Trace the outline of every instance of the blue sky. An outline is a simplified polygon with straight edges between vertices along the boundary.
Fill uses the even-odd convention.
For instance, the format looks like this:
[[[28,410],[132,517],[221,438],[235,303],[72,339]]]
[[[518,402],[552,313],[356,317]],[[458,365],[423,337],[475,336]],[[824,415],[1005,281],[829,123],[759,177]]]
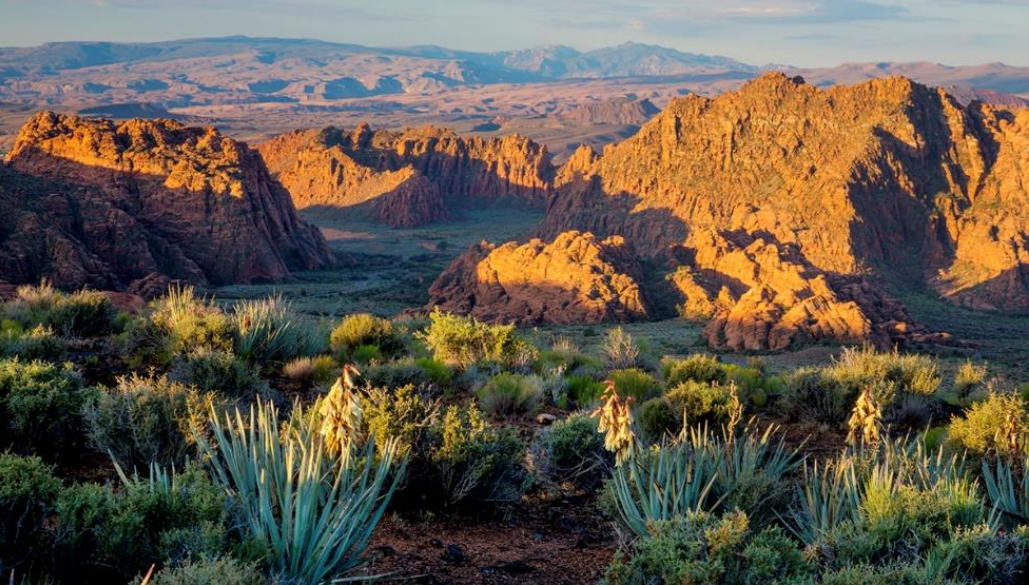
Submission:
[[[633,41],[659,44],[693,52],[728,55],[753,64],[780,63],[802,66],[826,66],[848,61],[930,61],[962,65],[997,61],[1029,67],[1029,0],[427,0],[0,0],[0,46],[22,46],[62,40],[149,41],[191,37],[236,35],[300,37],[383,46],[434,44],[469,50],[502,50],[546,44],[566,44],[583,50]]]

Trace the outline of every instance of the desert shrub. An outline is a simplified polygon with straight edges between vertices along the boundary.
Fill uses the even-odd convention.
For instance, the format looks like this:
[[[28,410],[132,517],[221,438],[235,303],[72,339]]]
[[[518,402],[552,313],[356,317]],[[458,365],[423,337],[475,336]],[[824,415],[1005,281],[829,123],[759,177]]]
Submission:
[[[732,404],[731,387],[717,383],[710,383],[687,380],[667,391],[666,398],[680,422],[677,426],[694,426],[700,424],[709,424],[714,427],[720,426],[728,421]]]
[[[671,388],[688,381],[693,381],[703,383],[724,383],[728,378],[723,366],[716,357],[704,354],[694,354],[682,359],[664,359],[661,364],[662,372],[667,387]]]
[[[570,484],[582,490],[590,491],[599,486],[613,462],[611,455],[604,447],[603,437],[599,434],[597,420],[584,413],[579,412],[540,430],[535,438],[533,451],[536,456],[536,469],[549,481],[559,484]]]
[[[988,374],[988,367],[984,364],[977,364],[969,360],[965,360],[955,373],[954,384],[955,397],[959,403],[963,403],[986,389],[985,385]]]
[[[430,316],[431,322],[427,329],[417,335],[426,345],[436,359],[442,362],[464,368],[481,361],[487,361],[499,364],[511,365],[526,357],[530,346],[517,336],[514,325],[489,325],[473,318],[444,313],[437,308]]]
[[[0,358],[11,357],[19,357],[25,360],[39,360],[56,361],[62,359],[66,353],[66,345],[64,340],[55,335],[52,329],[46,326],[38,325],[27,331],[18,323],[14,321],[5,321],[0,326]]]
[[[212,558],[188,559],[180,565],[163,569],[155,573],[149,583],[155,585],[263,585],[268,582],[261,574],[255,563],[246,563],[229,556],[220,556]],[[138,576],[132,585],[140,585],[143,578]]]
[[[416,359],[409,357],[394,361],[379,363],[362,369],[364,381],[371,387],[377,387],[396,388],[408,385],[413,385],[421,389],[444,389],[451,386],[454,376],[454,371],[447,366],[430,358],[422,358]]]
[[[567,376],[566,382],[567,386],[567,392],[570,398],[581,407],[586,407],[598,400],[605,389],[604,385],[591,376],[582,374]]]
[[[52,469],[37,457],[26,457],[0,452],[0,569],[25,560],[41,547],[44,521],[51,509],[61,487],[60,481],[54,476]]]
[[[322,355],[314,357],[297,357],[283,365],[283,375],[296,382],[306,385],[316,384],[323,385],[330,383],[337,376],[340,369],[335,359],[327,355]]]
[[[949,442],[979,456],[995,454],[1007,455],[1010,451],[1006,438],[1012,429],[1017,440],[1022,440],[1029,435],[1029,414],[1026,409],[1026,402],[1019,396],[1011,393],[991,392],[985,401],[975,403],[965,412],[963,417],[952,417],[948,430]]]
[[[415,386],[411,384],[394,389],[382,388],[373,388],[364,393],[360,399],[364,424],[369,435],[373,437],[376,443],[382,445],[392,440],[396,442],[399,453],[405,455],[415,452],[420,452],[425,445],[424,440],[426,433],[436,423],[439,413],[439,401],[421,394]]]
[[[632,335],[619,326],[608,330],[602,343],[601,348],[607,360],[609,367],[616,369],[624,369],[633,368],[639,365],[640,355],[640,350]]]
[[[45,282],[38,286],[23,286],[18,288],[17,297],[6,305],[5,313],[26,328],[41,326],[47,327],[65,336],[88,337],[102,336],[111,333],[114,328],[116,313],[108,297],[98,291],[84,290],[69,294],[57,290]]]
[[[424,481],[423,486],[434,486],[440,491],[438,505],[444,507],[466,504],[513,500],[519,497],[524,487],[525,471],[522,465],[525,449],[522,442],[511,429],[492,427],[475,407],[450,406],[444,412],[442,417],[430,430],[431,449],[426,462],[432,467],[428,472],[435,481]]]
[[[939,544],[930,552],[929,559],[939,563],[934,572],[938,576],[942,576],[963,583],[978,583],[984,585],[1005,585],[1019,583],[1029,569],[1029,540],[1023,529],[1023,534],[994,530],[984,524],[970,529],[960,529],[949,539]]]
[[[200,348],[178,359],[169,376],[174,381],[193,386],[203,392],[211,392],[219,396],[229,398],[252,398],[267,391],[268,387],[254,368],[232,354],[224,351]]]
[[[668,436],[676,434],[681,428],[682,418],[673,408],[670,402],[665,397],[657,397],[643,402],[638,409],[636,415],[636,423],[642,440],[647,443],[655,443]]]
[[[147,467],[152,463],[181,466],[187,456],[193,452],[193,435],[202,432],[209,412],[217,400],[209,393],[203,393],[179,383],[170,381],[167,377],[133,375],[119,378],[115,387],[98,393],[84,408],[85,428],[90,446],[102,453],[109,454],[126,468]]]
[[[350,360],[356,363],[364,365],[372,363],[380,360],[382,356],[382,352],[379,346],[370,344],[357,346],[350,355]]]
[[[67,449],[77,446],[81,438],[82,419],[80,411],[93,390],[83,387],[82,379],[70,364],[60,366],[40,361],[25,361],[16,358],[0,361],[0,440],[18,451],[47,455],[68,454]]]
[[[544,398],[541,380],[537,377],[506,373],[501,373],[491,379],[481,388],[477,394],[479,404],[486,413],[494,415],[505,415],[530,411],[539,406]]]
[[[151,318],[153,323],[169,337],[170,343],[169,350],[173,353],[181,353],[203,348],[213,350],[232,351],[235,333],[232,319],[210,301],[196,297],[192,287],[170,288],[167,295],[155,301]]]
[[[558,370],[565,372],[573,372],[582,367],[599,365],[595,359],[584,354],[567,337],[560,337],[554,341],[550,350],[539,350],[533,367],[536,373],[541,374]]]
[[[363,313],[346,316],[341,322],[330,334],[330,341],[331,349],[339,356],[345,358],[350,356],[354,350],[362,346],[375,345],[385,356],[394,356],[404,349],[403,339],[394,329],[393,325],[389,320],[369,314]]]
[[[778,404],[781,411],[793,420],[812,420],[831,425],[839,425],[849,416],[851,405],[846,390],[840,386],[834,378],[825,375],[823,371],[817,368],[803,367],[792,372],[785,377]]]
[[[234,353],[245,360],[255,364],[278,363],[285,362],[299,356],[312,356],[326,349],[321,329],[294,311],[290,303],[278,295],[259,300],[246,300],[237,302],[233,307],[232,318],[234,334]]]
[[[165,367],[173,361],[175,343],[169,332],[147,317],[137,317],[127,322],[116,339],[116,345],[124,357],[127,366],[134,369],[138,369],[150,367]]]
[[[226,550],[229,543],[229,513],[224,492],[212,483],[207,473],[198,467],[192,465],[183,471],[170,475],[153,466],[148,477],[126,477],[120,490],[94,484],[78,484],[63,490],[57,499],[54,532],[54,547],[59,569],[70,576],[88,566],[112,568],[122,580],[128,580],[154,563],[173,564],[191,557],[197,558],[215,556]]]
[[[933,396],[939,388],[941,382],[936,361],[929,356],[916,354],[901,354],[897,352],[879,353],[869,346],[861,349],[845,348],[841,355],[826,371],[843,389],[848,398],[856,397],[867,386],[872,386],[875,390],[875,398],[882,405],[888,405],[901,395]]]
[[[636,368],[611,371],[608,375],[609,379],[613,382],[619,395],[623,397],[632,397],[638,401],[642,401],[660,394],[660,385],[655,378],[643,370]]]
[[[800,548],[778,528],[768,528],[758,532],[752,531],[746,513],[732,512],[719,517],[702,512],[688,514],[677,519],[654,523],[649,536],[638,541],[628,558],[620,552],[606,571],[603,583],[607,585],[677,585],[685,583],[734,584],[779,583],[807,575],[812,569]]]

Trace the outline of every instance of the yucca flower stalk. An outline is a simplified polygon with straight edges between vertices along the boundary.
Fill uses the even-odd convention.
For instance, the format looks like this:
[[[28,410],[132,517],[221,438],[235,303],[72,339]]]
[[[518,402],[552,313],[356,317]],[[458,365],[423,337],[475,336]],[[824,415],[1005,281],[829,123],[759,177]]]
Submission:
[[[866,386],[858,398],[848,422],[849,433],[846,441],[852,446],[856,446],[873,448],[879,444],[882,436],[882,414],[881,409],[873,394],[870,386]]]
[[[320,410],[322,421],[320,432],[326,449],[329,453],[337,456],[342,454],[344,446],[361,433],[362,421],[362,412],[360,403],[354,391],[356,387],[353,376],[361,373],[350,364],[346,364],[340,377],[333,386],[321,405]]]
[[[605,435],[605,448],[615,454],[616,466],[620,466],[631,457],[635,446],[635,437],[632,426],[633,418],[631,406],[633,401],[631,396],[622,400],[617,393],[614,382],[608,380],[606,389],[601,397],[602,405],[591,413],[591,417],[599,419],[598,432]]]

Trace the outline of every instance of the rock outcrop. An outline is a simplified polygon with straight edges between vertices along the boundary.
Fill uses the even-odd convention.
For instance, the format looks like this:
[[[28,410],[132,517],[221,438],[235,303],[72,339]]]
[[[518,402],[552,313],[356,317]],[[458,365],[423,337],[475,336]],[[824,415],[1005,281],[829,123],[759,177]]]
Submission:
[[[442,219],[463,206],[487,201],[508,200],[542,208],[551,188],[552,166],[546,148],[518,135],[487,139],[460,137],[448,130],[430,127],[402,131],[372,130],[366,125],[361,125],[349,132],[333,127],[287,133],[259,146],[259,150],[271,171],[291,194],[297,208],[345,209],[358,213],[362,208],[395,227],[409,227]],[[404,201],[417,203],[405,209]]]
[[[616,236],[601,240],[591,234],[566,232],[547,244],[535,238],[522,246],[512,242],[497,247],[484,242],[471,248],[453,262],[429,289],[432,304],[448,311],[470,314],[482,320],[523,324],[552,323],[594,323],[643,319],[648,315],[645,300],[639,284],[640,268],[635,254],[623,238]]]
[[[25,123],[0,173],[0,199],[6,211],[0,222],[0,272],[10,282],[38,282],[42,277],[68,288],[87,286],[151,295],[163,292],[172,279],[205,285],[283,280],[293,270],[316,269],[332,263],[332,255],[319,230],[299,220],[288,193],[272,179],[256,152],[212,129],[190,128],[169,120],[111,122],[43,112]]]
[[[546,243],[571,230],[625,238],[652,269],[643,281],[654,310],[671,301],[687,316],[710,319],[705,335],[712,345],[740,349],[780,349],[799,340],[871,341],[880,345],[947,339],[928,335],[885,290],[886,286],[931,288],[953,302],[977,309],[1029,311],[1029,110],[999,110],[975,101],[966,107],[943,91],[929,88],[900,77],[823,90],[775,72],[748,83],[738,91],[710,99],[693,95],[675,100],[635,136],[599,154],[580,148],[555,175],[555,192],[535,236]]]

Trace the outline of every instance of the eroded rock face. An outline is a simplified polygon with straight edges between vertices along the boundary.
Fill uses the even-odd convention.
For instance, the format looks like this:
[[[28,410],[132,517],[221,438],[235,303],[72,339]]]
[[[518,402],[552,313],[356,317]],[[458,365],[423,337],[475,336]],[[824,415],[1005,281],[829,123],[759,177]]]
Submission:
[[[549,244],[536,239],[522,245],[512,242],[497,246],[484,242],[471,248],[451,264],[430,289],[431,304],[447,311],[470,314],[482,320],[523,324],[550,323],[594,323],[643,319],[647,316],[646,302],[639,284],[640,272],[635,253],[622,237],[615,236],[602,240],[592,235],[572,231],[562,234]]]
[[[332,255],[319,230],[299,220],[287,192],[271,178],[258,155],[243,144],[227,138],[212,129],[189,128],[168,120],[133,120],[121,123],[43,112],[30,119],[22,129],[0,175],[0,198],[8,212],[0,221],[0,270],[10,282],[37,282],[44,277],[65,288],[88,286],[150,295],[163,292],[173,279],[200,284],[247,283],[257,281],[278,281],[288,276],[291,269],[316,269],[332,263]]]
[[[284,134],[258,147],[272,172],[290,192],[298,208],[348,209],[355,212],[367,207],[377,217],[394,226],[410,227],[446,218],[455,209],[470,203],[499,200],[512,200],[526,205],[542,207],[551,188],[552,166],[545,147],[518,135],[488,139],[460,137],[448,130],[430,127],[395,132],[383,130],[373,131],[365,124],[349,132],[331,127],[320,130],[306,130]],[[402,201],[417,202],[410,208],[404,208]]]
[[[950,300],[973,308],[1026,311],[1029,305],[1029,110],[997,110],[979,103],[963,106],[943,91],[930,89],[899,77],[822,90],[774,72],[715,99],[693,96],[676,100],[631,138],[600,153],[579,149],[555,175],[555,192],[535,236],[546,243],[571,230],[625,238],[655,272],[642,280],[650,290],[656,281],[666,283],[664,294],[648,294],[657,310],[661,303],[675,303],[684,315],[711,320],[705,335],[712,345],[740,349],[779,349],[801,340],[871,341],[883,346],[908,340],[938,340],[916,325],[901,305],[883,292],[883,284],[931,287]]]

